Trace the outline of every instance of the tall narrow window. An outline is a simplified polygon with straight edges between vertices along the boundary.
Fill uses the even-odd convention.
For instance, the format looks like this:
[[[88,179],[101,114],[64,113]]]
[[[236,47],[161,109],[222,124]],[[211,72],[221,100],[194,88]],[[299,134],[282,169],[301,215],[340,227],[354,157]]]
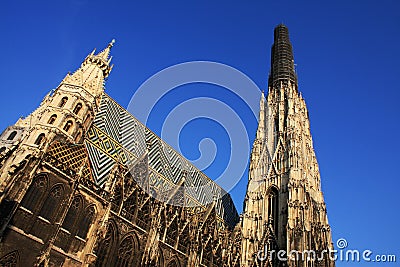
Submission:
[[[88,231],[90,227],[95,216],[95,210],[93,206],[89,206],[91,207],[87,208],[84,214],[84,217],[82,218],[78,229],[77,236],[81,237],[82,239],[86,239]]]
[[[62,185],[61,186],[60,184],[53,187],[45,201],[40,212],[40,216],[52,222],[55,220],[59,207],[62,202],[63,195],[64,191]]]
[[[274,120],[275,128],[275,132],[278,133],[279,131],[279,120],[276,116]]]
[[[48,122],[48,124],[54,124],[55,120],[56,122],[57,115],[55,114],[53,114],[50,118]]]
[[[271,187],[268,196],[268,219],[272,219],[272,223],[274,228],[275,234],[277,234],[278,228],[278,191],[275,187]]]
[[[64,131],[68,132],[71,128],[73,123],[71,122],[73,121],[68,121],[65,125],[63,129],[64,129]]]
[[[82,109],[82,104],[80,103],[78,103],[75,107],[73,111],[76,115],[78,115],[80,110]]]
[[[95,251],[97,258],[95,265],[96,267],[100,267],[113,266],[114,257],[113,252],[115,244],[116,238],[116,232],[115,227],[111,222],[108,226],[107,231],[105,238],[101,240],[98,246]]]
[[[0,259],[0,266],[15,267],[19,266],[19,254],[17,250],[15,250],[5,255],[1,258]]]
[[[22,200],[21,205],[27,209],[33,211],[38,208],[41,199],[46,191],[48,184],[46,176],[42,175],[35,177],[33,181],[28,190],[24,196]]]
[[[84,123],[87,127],[87,124],[89,121],[91,117],[90,114],[87,114],[84,121]]]
[[[135,253],[134,248],[134,238],[131,236],[127,236],[129,237],[124,238],[121,243],[118,249],[117,258],[118,256],[115,266],[118,267],[132,266],[132,264],[134,257]]]
[[[73,199],[73,200],[66,216],[63,222],[62,227],[70,232],[73,228],[78,219],[79,214],[82,204],[82,200],[80,196],[78,196]]]
[[[175,258],[173,259],[169,262],[168,261],[167,267],[178,267],[180,266],[177,259]]]
[[[37,138],[35,142],[33,143],[36,145],[40,145],[42,142],[45,136],[44,132],[43,134],[42,132]]]
[[[7,139],[8,140],[13,140],[15,137],[17,133],[17,131],[12,131],[14,132],[11,132]]]
[[[82,130],[79,130],[75,138],[75,141],[78,142],[79,142],[82,136]]]
[[[59,105],[60,108],[64,107],[67,101],[68,101],[68,97],[63,97],[60,102]]]

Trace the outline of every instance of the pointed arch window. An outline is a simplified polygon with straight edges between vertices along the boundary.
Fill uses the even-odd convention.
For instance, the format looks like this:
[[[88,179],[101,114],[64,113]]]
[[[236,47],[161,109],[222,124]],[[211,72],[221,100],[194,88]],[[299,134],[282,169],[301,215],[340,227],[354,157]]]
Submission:
[[[12,131],[14,132],[11,132],[7,139],[8,140],[13,140],[15,137],[17,133],[17,131]]]
[[[82,130],[79,130],[75,138],[75,141],[78,142],[79,142],[82,136]]]
[[[51,222],[53,222],[56,217],[57,213],[58,210],[63,198],[64,190],[61,184],[54,186],[47,197],[44,203],[40,212],[40,216],[50,221]]]
[[[180,267],[180,265],[178,260],[175,256],[172,260],[170,260],[166,266],[169,267]]]
[[[172,261],[168,263],[167,267],[179,267],[177,263],[176,264],[176,260],[172,260]]]
[[[91,115],[89,114],[87,114],[84,121],[84,125],[85,123],[86,127],[88,123],[91,118]]]
[[[71,128],[73,124],[73,122],[72,121],[68,121],[65,125],[63,129],[64,131],[68,132]]]
[[[268,218],[271,219],[272,219],[272,224],[274,228],[275,234],[277,234],[278,228],[278,191],[275,187],[271,187],[268,196]]]
[[[87,208],[79,224],[77,235],[78,236],[83,239],[86,239],[89,229],[95,216],[95,209],[93,205]]]
[[[64,107],[68,100],[68,97],[63,97],[60,102],[59,105],[60,108]]]
[[[78,103],[75,107],[73,111],[74,114],[78,115],[80,111],[82,108],[82,104],[80,103]]]
[[[33,143],[36,145],[40,145],[42,142],[45,136],[44,132],[43,134],[42,132],[37,138],[35,142]]]
[[[78,219],[79,214],[82,206],[82,200],[80,196],[78,196],[73,199],[73,200],[66,216],[63,222],[62,227],[70,232],[71,232],[76,223]]]
[[[48,124],[52,125],[52,123],[53,125],[56,120],[57,116],[56,114],[53,114],[48,121]]]
[[[42,175],[35,177],[31,185],[22,200],[21,205],[27,209],[33,211],[38,208],[38,207],[43,196],[47,189],[48,185],[47,177],[43,175]]]
[[[110,223],[107,228],[107,232],[105,238],[101,240],[101,241],[98,246],[95,253],[97,257],[97,259],[95,265],[96,267],[109,266],[113,266],[113,252],[116,240],[116,233],[115,226],[111,223]]]
[[[133,262],[135,253],[134,246],[134,240],[133,236],[129,236],[125,238],[124,238],[121,243],[118,249],[117,257],[117,261],[115,265],[116,267],[120,267],[131,266]]]
[[[6,147],[1,147],[0,149],[0,153],[4,152],[6,149]]]
[[[1,258],[0,259],[0,266],[15,267],[19,266],[19,254],[17,250],[15,250],[5,255]]]

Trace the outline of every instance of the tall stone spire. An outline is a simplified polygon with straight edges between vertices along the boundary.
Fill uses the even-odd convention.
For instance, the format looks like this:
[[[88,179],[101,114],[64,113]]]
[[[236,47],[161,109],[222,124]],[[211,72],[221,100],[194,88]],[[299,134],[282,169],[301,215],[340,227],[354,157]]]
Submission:
[[[111,60],[112,57],[109,56],[111,48],[112,48],[115,43],[115,39],[113,39],[107,46],[106,48],[101,51],[101,52],[96,55],[96,56],[101,58],[109,64]]]
[[[293,83],[297,83],[297,77],[295,71],[294,64],[294,60],[291,42],[290,42],[288,29],[285,25],[281,24],[275,28],[274,33],[274,43],[271,50],[271,71],[269,77],[269,85],[272,86],[277,82],[281,80],[289,80]]]
[[[320,175],[311,137],[307,105],[298,90],[297,79],[294,69],[292,45],[289,40],[289,33],[287,27],[281,24],[276,27],[274,33],[274,42],[271,52],[271,70],[269,78],[269,91],[265,101],[263,92],[260,101],[260,111],[258,127],[251,154],[248,183],[241,225],[243,238],[242,242],[241,265],[246,267],[255,266],[320,266],[332,267],[335,263],[326,255],[321,254],[322,251],[332,249],[330,226],[327,219],[326,208],[321,190]],[[297,251],[301,257],[303,251],[313,250],[319,258],[310,259],[308,258],[284,262],[275,256],[282,250],[288,255],[290,251]]]
[[[104,81],[109,75],[114,65],[110,65],[112,57],[110,57],[110,51],[116,41],[113,39],[107,46],[107,47],[97,54],[95,54],[96,48],[85,58],[79,69],[72,74],[68,74],[61,83],[65,83],[83,87],[87,91],[93,95],[98,96],[103,92],[103,87]]]

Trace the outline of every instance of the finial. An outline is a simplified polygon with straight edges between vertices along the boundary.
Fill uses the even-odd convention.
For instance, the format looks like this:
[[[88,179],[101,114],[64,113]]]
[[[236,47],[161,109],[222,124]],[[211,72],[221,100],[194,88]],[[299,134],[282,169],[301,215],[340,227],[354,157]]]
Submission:
[[[108,46],[108,47],[112,47],[114,45],[115,41],[115,39],[112,39]]]

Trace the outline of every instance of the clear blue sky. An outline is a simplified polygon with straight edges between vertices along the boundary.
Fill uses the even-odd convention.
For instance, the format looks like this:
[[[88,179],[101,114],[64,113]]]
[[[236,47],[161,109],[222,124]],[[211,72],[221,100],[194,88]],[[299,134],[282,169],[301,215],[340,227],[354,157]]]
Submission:
[[[346,238],[351,249],[371,249],[377,254],[396,254],[400,262],[398,223],[400,219],[398,193],[400,176],[397,168],[400,163],[399,127],[400,69],[400,1],[377,1],[150,1],[146,4],[125,3],[116,1],[77,1],[3,1],[1,5],[0,28],[1,35],[0,98],[0,130],[12,124],[21,116],[26,116],[37,107],[44,95],[51,89],[56,87],[68,71],[74,71],[94,46],[101,50],[113,37],[118,41],[112,51],[115,66],[106,85],[107,93],[123,106],[127,106],[136,89],[153,74],[171,65],[194,60],[207,60],[220,62],[235,67],[247,75],[262,89],[266,88],[274,26],[282,22],[288,26],[293,44],[299,79],[299,87],[308,105],[315,148],[322,176],[322,184],[333,234],[334,243],[340,237]],[[160,115],[181,99],[196,96],[216,96],[238,108],[243,118],[248,118],[246,125],[251,138],[255,137],[256,123],[237,99],[224,98],[224,94],[213,86],[201,85],[188,85],[181,88],[166,101],[160,103]],[[182,131],[182,150],[187,158],[196,158],[198,141],[207,136],[202,129],[206,128],[209,135],[222,142],[220,152],[230,147],[223,129],[215,123],[198,120],[193,122]],[[237,208],[241,212],[246,180],[245,176],[231,193]],[[217,156],[215,165],[205,171],[212,179],[227,162],[225,152]],[[160,116],[156,116],[149,125],[155,132],[160,133]],[[388,263],[358,263],[367,266],[396,266]],[[354,263],[337,262],[337,266],[358,265]]]

